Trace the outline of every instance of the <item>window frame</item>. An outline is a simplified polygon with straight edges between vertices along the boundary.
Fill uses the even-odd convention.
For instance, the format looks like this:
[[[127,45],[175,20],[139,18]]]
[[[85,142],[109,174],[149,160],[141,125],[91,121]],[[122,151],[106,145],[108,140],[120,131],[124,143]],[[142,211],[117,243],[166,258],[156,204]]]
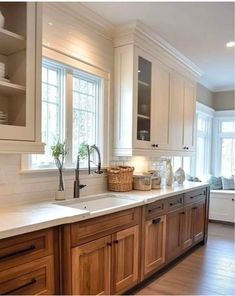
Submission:
[[[213,174],[217,176],[221,176],[221,165],[222,149],[221,151],[222,145],[222,140],[225,138],[235,138],[235,133],[233,132],[222,132],[221,128],[222,126],[222,122],[229,121],[235,121],[235,110],[229,110],[225,111],[215,111],[215,115],[213,121],[213,148],[214,146],[212,158],[214,160],[212,161],[213,167]]]
[[[99,119],[99,134],[97,138],[99,138],[99,142],[98,144],[101,151],[102,159],[102,167],[107,167],[108,165],[110,156],[109,155],[111,142],[110,139],[110,123],[110,73],[107,71],[100,68],[74,58],[70,56],[53,50],[43,46],[43,58],[47,59],[53,62],[66,66],[74,69],[66,75],[66,80],[67,86],[66,91],[68,92],[66,95],[67,98],[66,103],[67,111],[65,117],[66,126],[65,137],[71,139],[69,145],[71,145],[72,137],[72,124],[73,120],[72,111],[72,91],[73,93],[72,84],[72,72],[77,73],[84,72],[88,75],[96,76],[97,78],[102,80],[102,84],[100,88],[100,92],[99,96],[103,98],[102,103],[99,104],[99,115],[101,115]],[[21,173],[38,172],[45,172],[57,170],[55,166],[53,167],[39,168],[41,167],[32,167],[31,159],[31,155],[21,155]],[[72,165],[72,152],[67,161],[68,166],[65,166],[65,170],[74,170],[75,165]],[[41,120],[37,120],[37,124],[41,124]],[[84,170],[88,170],[85,167]],[[41,114],[41,109],[39,113]]]

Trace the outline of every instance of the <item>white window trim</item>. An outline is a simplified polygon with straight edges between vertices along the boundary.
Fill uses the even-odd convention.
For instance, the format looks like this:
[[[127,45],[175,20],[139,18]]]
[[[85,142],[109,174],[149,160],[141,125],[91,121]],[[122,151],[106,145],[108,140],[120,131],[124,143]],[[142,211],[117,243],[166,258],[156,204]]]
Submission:
[[[206,158],[205,156],[206,162],[204,168],[205,171],[209,173],[212,171],[211,163],[212,157],[211,158],[212,150],[212,134],[213,118],[215,113],[214,109],[211,108],[199,102],[196,102],[196,121],[197,119],[197,114],[200,114],[205,117],[209,119],[207,129],[208,134],[207,145]],[[195,157],[193,157],[192,166],[191,168],[192,174],[193,175],[197,177],[196,174],[196,166],[197,142],[196,142],[195,151]],[[196,125],[196,141],[197,141],[197,132],[198,134],[197,127],[197,122]]]
[[[215,111],[213,122],[213,148],[214,146],[212,157],[212,169],[213,175],[218,176],[222,175],[221,174],[221,147],[222,135],[220,129],[221,122],[224,121],[235,120],[235,110],[227,110],[225,111]],[[230,138],[234,136],[234,133],[226,133],[226,135],[223,135],[223,138],[230,137]]]
[[[110,124],[110,73],[100,68],[64,54],[46,47],[43,47],[43,57],[68,66],[75,68],[88,73],[88,74],[95,75],[103,80],[102,90],[103,92],[103,104],[100,104],[100,108],[102,108],[102,113],[100,125],[100,135],[99,135],[102,139],[100,149],[102,153],[102,167],[104,168],[108,166],[110,159],[111,144],[110,129],[111,125]],[[57,168],[32,168],[31,166],[30,155],[21,155],[21,162],[20,173],[49,172],[57,171]],[[66,172],[75,169],[72,167],[65,167]],[[83,170],[87,170],[86,168]]]

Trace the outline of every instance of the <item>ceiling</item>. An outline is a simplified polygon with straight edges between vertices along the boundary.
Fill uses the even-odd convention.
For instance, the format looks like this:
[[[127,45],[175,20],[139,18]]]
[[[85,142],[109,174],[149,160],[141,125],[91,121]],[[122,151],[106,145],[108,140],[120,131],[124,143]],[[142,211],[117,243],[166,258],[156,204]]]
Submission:
[[[200,68],[203,73],[200,82],[212,91],[230,90],[234,89],[234,52],[235,48],[227,48],[225,43],[235,39],[234,34],[234,2],[83,2],[84,5],[110,22],[114,25],[118,25],[137,20],[142,22],[163,38]]]

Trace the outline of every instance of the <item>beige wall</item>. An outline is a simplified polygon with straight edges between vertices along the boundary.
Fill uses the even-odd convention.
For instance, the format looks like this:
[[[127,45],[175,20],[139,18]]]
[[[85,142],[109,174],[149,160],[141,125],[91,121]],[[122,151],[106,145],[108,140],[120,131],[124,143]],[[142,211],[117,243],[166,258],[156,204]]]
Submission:
[[[213,103],[214,109],[218,111],[219,110],[234,110],[235,108],[235,91],[224,91],[220,92],[217,92],[213,94]]]
[[[213,92],[208,89],[204,86],[198,83],[197,85],[197,89],[196,94],[197,101],[218,111],[223,110],[235,110],[235,91],[229,91]]]
[[[203,104],[212,108],[213,108],[213,93],[208,89],[202,85],[198,83],[197,86],[196,95],[197,101]]]

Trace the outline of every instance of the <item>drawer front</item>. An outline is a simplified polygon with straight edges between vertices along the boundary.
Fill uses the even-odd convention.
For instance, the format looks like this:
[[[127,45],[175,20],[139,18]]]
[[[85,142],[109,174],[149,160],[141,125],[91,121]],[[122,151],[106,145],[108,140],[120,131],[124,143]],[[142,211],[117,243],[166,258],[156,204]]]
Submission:
[[[175,196],[174,196],[167,199],[167,208],[168,212],[170,212],[178,209],[183,208],[184,204],[184,201],[183,194]]]
[[[151,219],[155,217],[166,213],[166,200],[160,200],[155,202],[154,202],[145,206],[145,219],[147,220]]]
[[[187,205],[197,202],[205,200],[206,196],[206,187],[205,189],[201,189],[192,191],[184,194],[184,201],[185,205]]]
[[[133,208],[135,209],[130,209],[120,212],[108,215],[87,220],[72,224],[71,227],[71,239],[73,247],[88,241],[93,240],[100,237],[111,234],[119,230],[138,224],[140,220],[140,208]]]
[[[0,241],[0,271],[16,266],[29,262],[38,258],[44,257],[53,254],[53,229],[44,230],[18,236],[1,240]]]
[[[55,293],[54,286],[53,259],[53,256],[49,256],[44,258],[43,258],[12,268],[8,269],[5,271],[0,272],[0,295],[35,295],[42,294],[51,295]]]

